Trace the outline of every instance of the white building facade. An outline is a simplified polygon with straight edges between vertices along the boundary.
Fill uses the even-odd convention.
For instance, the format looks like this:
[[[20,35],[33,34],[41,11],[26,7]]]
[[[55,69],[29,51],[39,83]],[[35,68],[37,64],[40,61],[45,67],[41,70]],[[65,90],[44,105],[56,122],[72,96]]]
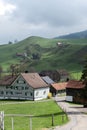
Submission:
[[[41,78],[37,73],[23,73],[25,74],[20,74],[12,83],[11,85],[3,85],[5,86],[1,85],[3,86],[0,85],[0,99],[11,99],[26,100],[38,100],[42,99],[47,98],[49,91],[49,87]]]

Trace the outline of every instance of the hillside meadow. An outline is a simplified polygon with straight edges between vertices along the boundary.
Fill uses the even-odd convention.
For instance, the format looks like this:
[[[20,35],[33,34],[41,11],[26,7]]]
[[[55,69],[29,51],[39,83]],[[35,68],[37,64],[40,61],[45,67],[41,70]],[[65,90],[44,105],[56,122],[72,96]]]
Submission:
[[[51,100],[46,100],[48,101],[36,102],[31,101],[17,102],[18,101],[14,102],[4,101],[5,102],[1,101],[0,102],[0,111],[4,111],[5,115],[5,130],[12,130],[12,118],[14,122],[14,130],[26,130],[24,129],[29,130],[30,128],[30,120],[29,115],[35,116],[36,117],[32,117],[32,126],[33,130],[41,130],[43,128],[48,128],[60,125],[62,125],[68,122],[68,119],[66,115],[56,103],[55,101]],[[53,125],[55,126],[52,126],[52,115],[54,115],[53,122],[54,122]],[[17,114],[20,114],[21,116],[17,116]],[[23,115],[25,116],[23,118],[22,114]]]
[[[39,71],[37,72],[44,70],[52,70],[65,69],[69,71],[72,74],[79,73],[80,75],[83,68],[85,59],[87,56],[87,39],[59,39],[53,38],[55,39],[50,39],[39,37],[32,36],[32,37],[27,38],[17,43],[2,45],[0,45],[0,64],[5,71],[9,70],[11,64],[17,64],[21,66],[24,65],[22,71],[29,70],[31,70],[32,67],[34,71]],[[32,56],[37,54],[39,57],[39,59],[35,58],[35,60]],[[62,44],[61,46],[56,43],[61,42]],[[26,54],[28,56],[23,56]]]

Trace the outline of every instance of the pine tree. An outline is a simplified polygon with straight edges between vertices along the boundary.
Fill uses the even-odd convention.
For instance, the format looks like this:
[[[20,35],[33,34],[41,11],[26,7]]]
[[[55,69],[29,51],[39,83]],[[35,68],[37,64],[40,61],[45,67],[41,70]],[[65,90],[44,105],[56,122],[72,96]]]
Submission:
[[[85,86],[85,87],[82,92],[81,94],[85,102],[84,103],[84,107],[87,107],[87,59],[86,59],[84,68],[82,72],[82,75],[81,80]]]
[[[1,65],[0,66],[0,79],[1,79],[3,71],[3,69]]]
[[[83,68],[81,80],[83,81],[83,82],[87,87],[87,59],[85,62],[84,70]]]

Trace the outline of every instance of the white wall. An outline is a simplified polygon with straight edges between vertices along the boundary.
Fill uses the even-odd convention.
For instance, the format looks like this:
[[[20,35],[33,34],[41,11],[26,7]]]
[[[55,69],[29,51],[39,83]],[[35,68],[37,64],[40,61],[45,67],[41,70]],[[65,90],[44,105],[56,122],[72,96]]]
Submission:
[[[73,100],[73,96],[66,96],[66,101],[72,102]]]
[[[34,100],[38,100],[47,98],[49,91],[49,87],[45,87],[47,88],[39,88],[34,90]]]

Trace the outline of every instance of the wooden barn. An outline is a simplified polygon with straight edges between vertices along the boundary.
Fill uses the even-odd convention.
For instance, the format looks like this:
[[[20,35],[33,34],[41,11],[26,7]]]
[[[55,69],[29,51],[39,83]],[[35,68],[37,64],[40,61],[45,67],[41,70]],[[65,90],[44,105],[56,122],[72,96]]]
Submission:
[[[85,100],[81,97],[81,93],[82,91],[85,87],[85,86],[81,81],[71,80],[73,81],[69,81],[67,84],[66,89],[66,101],[78,103],[83,103],[84,101]]]

